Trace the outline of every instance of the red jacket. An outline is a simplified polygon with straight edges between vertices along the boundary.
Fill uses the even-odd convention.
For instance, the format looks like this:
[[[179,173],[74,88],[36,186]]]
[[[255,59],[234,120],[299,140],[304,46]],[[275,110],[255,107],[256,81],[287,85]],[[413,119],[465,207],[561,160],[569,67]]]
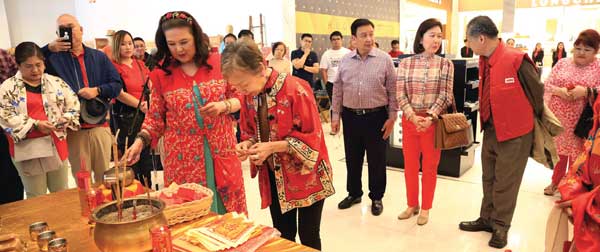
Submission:
[[[296,208],[307,207],[334,194],[335,190],[332,181],[332,172],[319,115],[313,93],[308,83],[297,77],[273,71],[266,84],[267,97],[270,131],[270,141],[287,141],[291,150],[286,153],[274,153],[273,158],[275,167],[281,167],[274,171],[277,193],[282,214]],[[240,126],[243,140],[251,139],[255,141],[259,139],[258,135],[257,121],[258,101],[252,96],[245,96],[241,101],[241,116]],[[271,204],[271,191],[269,175],[265,165],[257,166],[251,165],[251,177],[258,176],[262,203],[260,207],[265,208]]]
[[[497,140],[501,142],[525,135],[533,130],[534,126],[534,115],[533,108],[524,91],[518,77],[518,71],[524,58],[533,64],[529,56],[522,52],[511,48],[506,48],[504,44],[500,43],[488,60],[490,69],[490,82],[483,85],[491,84],[490,94],[491,112],[493,122],[496,132]],[[484,77],[485,57],[480,55],[479,68],[480,79],[483,83]],[[481,98],[483,88],[479,88],[479,95]]]

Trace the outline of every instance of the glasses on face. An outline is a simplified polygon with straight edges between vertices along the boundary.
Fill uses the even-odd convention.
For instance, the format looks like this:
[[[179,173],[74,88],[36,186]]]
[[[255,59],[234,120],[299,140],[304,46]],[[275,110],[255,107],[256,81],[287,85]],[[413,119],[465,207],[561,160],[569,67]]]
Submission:
[[[23,64],[23,69],[27,71],[32,72],[35,70],[42,70],[44,67],[45,66],[41,63],[37,64]]]
[[[596,51],[593,48],[587,47],[576,46],[574,49],[574,53],[577,54],[592,54]]]

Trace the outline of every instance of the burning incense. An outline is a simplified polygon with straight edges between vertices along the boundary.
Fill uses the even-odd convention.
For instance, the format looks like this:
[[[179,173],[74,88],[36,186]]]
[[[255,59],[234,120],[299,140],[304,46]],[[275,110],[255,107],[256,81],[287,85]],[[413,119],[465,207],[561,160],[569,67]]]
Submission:
[[[148,200],[148,201],[150,204],[150,208],[152,213],[154,212],[153,209],[150,199],[150,189],[148,179],[145,175],[141,175],[143,176],[144,184]]]
[[[118,129],[115,136],[113,138],[113,151],[114,165],[116,181],[116,200],[116,204],[118,211],[118,221],[120,221],[122,217],[122,209],[121,194],[120,181],[119,176],[120,178],[119,167],[119,158],[117,145],[117,141],[120,130]]]
[[[127,174],[126,169],[127,171],[127,164],[124,160],[124,162],[122,162],[122,169],[123,167],[122,173],[123,177],[122,186],[121,194],[122,192],[121,198],[124,198],[125,186],[126,188],[125,182]],[[124,151],[123,155],[125,156],[129,149],[128,146],[128,137],[126,137],[125,140]]]
[[[136,220],[137,218],[137,209],[136,211],[137,200],[134,199],[133,202],[133,209],[132,213],[133,217],[133,220]]]

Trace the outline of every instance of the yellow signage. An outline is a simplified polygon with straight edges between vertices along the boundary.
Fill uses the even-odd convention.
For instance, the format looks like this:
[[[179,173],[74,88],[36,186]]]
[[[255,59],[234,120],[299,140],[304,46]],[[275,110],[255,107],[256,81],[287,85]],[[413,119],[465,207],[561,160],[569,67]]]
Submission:
[[[351,36],[351,31],[350,29],[352,22],[357,19],[353,17],[337,16],[315,13],[296,11],[296,33],[304,33],[328,35],[335,30],[340,31],[345,36]],[[378,37],[399,37],[399,22],[376,20],[371,20],[375,26],[375,35]]]
[[[449,11],[453,10],[452,9],[452,0],[408,0],[408,2],[410,2],[424,6],[426,6],[439,9],[443,9]]]

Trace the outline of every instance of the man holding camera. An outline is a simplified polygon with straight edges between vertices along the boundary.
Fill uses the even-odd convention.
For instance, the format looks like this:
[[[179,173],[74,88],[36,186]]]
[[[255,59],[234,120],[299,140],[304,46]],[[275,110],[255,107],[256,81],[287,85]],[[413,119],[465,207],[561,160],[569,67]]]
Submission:
[[[102,181],[103,172],[108,168],[111,155],[112,136],[108,122],[109,100],[118,96],[122,88],[119,75],[111,62],[103,52],[84,46],[82,42],[83,29],[76,18],[69,14],[63,14],[57,18],[57,24],[60,37],[43,48],[48,73],[62,78],[80,98],[81,108],[81,131],[69,131],[67,136],[69,153],[69,160],[71,164],[73,176],[79,171],[82,159],[89,171],[93,170],[95,181]]]

